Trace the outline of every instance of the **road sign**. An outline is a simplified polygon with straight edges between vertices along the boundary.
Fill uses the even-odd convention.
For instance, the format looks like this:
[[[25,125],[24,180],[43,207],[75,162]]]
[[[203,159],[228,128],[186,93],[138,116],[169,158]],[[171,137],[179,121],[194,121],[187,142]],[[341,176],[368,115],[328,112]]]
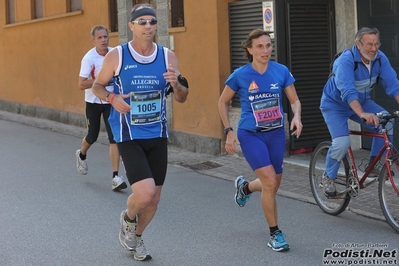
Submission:
[[[274,5],[273,1],[264,1],[263,3],[262,1],[263,15],[263,26],[264,30],[271,32],[270,36],[273,40],[274,36],[275,29],[274,16]]]

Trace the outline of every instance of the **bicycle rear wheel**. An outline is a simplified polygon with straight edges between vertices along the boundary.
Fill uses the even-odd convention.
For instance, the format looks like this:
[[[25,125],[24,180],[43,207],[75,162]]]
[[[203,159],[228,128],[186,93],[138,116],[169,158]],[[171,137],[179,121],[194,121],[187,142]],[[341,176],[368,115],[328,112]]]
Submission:
[[[379,178],[379,199],[381,208],[386,219],[389,224],[395,231],[399,233],[399,196],[393,187],[399,188],[399,171],[397,166],[398,160],[394,160],[390,170],[393,176],[392,182],[388,177],[386,165],[384,165]]]
[[[325,166],[326,158],[328,150],[331,145],[331,141],[322,142],[315,148],[311,157],[309,168],[309,177],[312,193],[317,204],[323,211],[329,214],[333,215],[337,215],[341,213],[345,210],[348,205],[350,201],[350,196],[346,192],[338,198],[331,198],[326,196],[324,192],[324,188],[322,182],[322,178],[325,171]],[[336,181],[335,180],[336,186],[337,194],[342,193],[347,187],[347,181],[349,174],[349,165],[348,161],[345,156],[341,162],[341,166]]]

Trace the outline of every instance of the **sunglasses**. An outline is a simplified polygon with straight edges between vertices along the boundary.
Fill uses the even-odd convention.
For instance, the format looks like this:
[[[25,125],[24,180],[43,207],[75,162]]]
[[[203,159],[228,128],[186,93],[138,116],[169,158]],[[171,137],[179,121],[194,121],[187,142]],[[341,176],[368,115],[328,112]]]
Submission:
[[[140,20],[132,21],[132,23],[137,23],[138,25],[142,25],[142,26],[147,24],[148,22],[151,25],[156,25],[158,21],[155,19],[148,20],[142,19],[138,19]]]

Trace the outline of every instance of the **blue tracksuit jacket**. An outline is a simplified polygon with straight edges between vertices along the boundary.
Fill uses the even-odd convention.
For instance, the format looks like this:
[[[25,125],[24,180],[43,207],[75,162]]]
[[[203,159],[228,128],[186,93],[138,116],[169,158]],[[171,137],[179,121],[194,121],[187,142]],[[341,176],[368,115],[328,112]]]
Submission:
[[[388,59],[384,53],[379,50],[376,59],[371,62],[371,74],[361,59],[360,53],[355,44],[351,49],[353,51],[348,50],[344,51],[335,61],[333,65],[333,72],[335,75],[331,76],[324,87],[320,108],[325,109],[346,110],[350,109],[349,103],[352,101],[357,99],[361,103],[370,98],[370,93],[377,81],[377,77],[379,76],[379,81],[388,96],[394,97],[399,94],[399,83],[396,72],[392,68]]]

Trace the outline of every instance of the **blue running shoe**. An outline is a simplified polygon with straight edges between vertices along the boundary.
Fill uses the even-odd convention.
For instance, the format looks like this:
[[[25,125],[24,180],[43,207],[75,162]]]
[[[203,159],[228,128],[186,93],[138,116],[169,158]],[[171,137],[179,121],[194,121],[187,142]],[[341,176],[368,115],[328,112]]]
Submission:
[[[284,238],[284,234],[279,230],[277,230],[270,238],[269,242],[267,243],[268,247],[272,248],[272,250],[277,251],[285,251],[289,250],[289,246],[285,240]]]
[[[243,187],[248,183],[244,177],[242,176],[238,176],[235,181],[236,192],[235,195],[235,201],[238,206],[243,207],[245,206],[246,202],[250,199],[251,195],[252,194],[246,195],[245,195],[243,191]]]

